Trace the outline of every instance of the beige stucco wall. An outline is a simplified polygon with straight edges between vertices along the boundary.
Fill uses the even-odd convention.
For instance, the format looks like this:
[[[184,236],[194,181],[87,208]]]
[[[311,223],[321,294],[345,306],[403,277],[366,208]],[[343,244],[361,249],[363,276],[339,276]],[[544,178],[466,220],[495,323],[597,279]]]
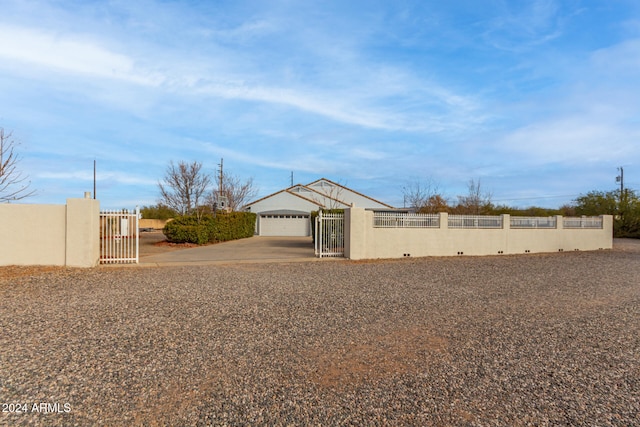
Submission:
[[[558,216],[558,229],[510,229],[509,215],[505,215],[503,219],[504,229],[466,229],[448,228],[448,214],[440,214],[440,228],[373,228],[373,211],[368,211],[361,208],[352,208],[345,211],[345,257],[352,259],[364,259],[439,256],[472,255],[486,255],[532,253],[585,250],[611,249],[613,242],[613,217],[603,216],[603,229],[562,229],[562,218]]]
[[[0,204],[0,234],[2,241],[0,248],[0,265],[46,265],[84,267],[93,267],[99,263],[99,202],[96,200],[88,199],[67,199],[67,205]]]
[[[66,219],[67,223],[66,244],[66,265],[74,267],[93,267],[99,263],[100,251],[100,231],[99,227],[100,219],[99,201],[91,199],[67,199],[67,215]]]

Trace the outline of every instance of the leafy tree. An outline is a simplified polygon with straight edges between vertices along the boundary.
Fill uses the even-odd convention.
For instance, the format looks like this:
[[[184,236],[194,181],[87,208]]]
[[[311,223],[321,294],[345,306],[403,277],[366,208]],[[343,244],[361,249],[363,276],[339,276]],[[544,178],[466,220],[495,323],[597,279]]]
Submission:
[[[640,199],[637,193],[632,190],[621,190],[605,192],[599,191],[593,191],[578,197],[575,201],[575,211],[576,215],[596,216],[601,215],[614,215],[614,237],[640,237]]]
[[[426,202],[423,207],[418,210],[419,213],[434,214],[444,212],[449,212],[450,208],[446,199],[442,195],[438,194],[434,194],[428,198]]]
[[[569,204],[565,204],[559,208],[558,213],[560,215],[569,217],[576,216],[577,216],[576,209],[577,208],[573,205]]]
[[[15,150],[17,144],[13,138],[12,132],[5,133],[4,128],[0,127],[0,202],[9,202],[23,199],[33,195],[36,190],[29,190],[30,182],[27,181],[27,177],[23,175],[17,168],[20,158]]]
[[[617,207],[618,203],[616,193],[613,191],[608,192],[596,191],[592,191],[584,195],[582,195],[575,199],[575,209],[576,215],[597,216],[606,214],[613,215],[617,215]]]
[[[614,228],[617,228],[617,237],[640,237],[640,198],[636,192],[625,188],[623,191],[615,191],[618,195],[619,199],[617,215],[614,218]]]

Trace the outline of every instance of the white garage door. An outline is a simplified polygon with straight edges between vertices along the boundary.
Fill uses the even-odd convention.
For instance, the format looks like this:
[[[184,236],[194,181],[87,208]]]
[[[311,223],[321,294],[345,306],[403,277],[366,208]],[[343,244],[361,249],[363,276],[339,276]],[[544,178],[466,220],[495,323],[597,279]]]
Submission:
[[[310,221],[308,215],[260,215],[260,235],[265,236],[310,236]]]

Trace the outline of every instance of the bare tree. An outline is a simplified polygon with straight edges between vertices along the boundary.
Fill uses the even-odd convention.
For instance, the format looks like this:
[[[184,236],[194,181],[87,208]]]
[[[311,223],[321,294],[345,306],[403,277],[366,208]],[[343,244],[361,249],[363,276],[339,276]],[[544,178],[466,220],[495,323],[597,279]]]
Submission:
[[[176,165],[171,161],[165,173],[164,180],[158,182],[161,195],[162,203],[182,215],[194,214],[200,214],[199,207],[205,195],[211,184],[211,177],[202,171],[202,163],[197,161],[190,163],[181,161]]]
[[[316,188],[312,189],[312,193],[307,196],[318,205],[324,207],[321,209],[330,210],[343,209],[346,204],[342,199],[342,195],[344,190],[345,185],[341,183],[337,183],[323,178],[320,188]]]
[[[208,204],[212,206],[215,201],[220,206],[219,200],[220,196],[226,197],[227,208],[232,211],[238,211],[251,200],[257,196],[258,188],[254,186],[253,178],[250,178],[244,181],[237,176],[225,173],[223,173],[222,180],[222,189],[218,188],[211,192],[207,198]],[[217,187],[221,187],[219,183]]]
[[[489,214],[493,206],[491,202],[492,193],[484,191],[481,186],[481,180],[476,181],[472,178],[468,184],[468,193],[464,196],[458,196],[458,204],[456,208],[457,213],[462,214],[476,215]]]
[[[404,206],[421,213],[437,213],[448,207],[445,199],[440,192],[438,184],[431,178],[424,181],[414,181],[403,187]]]
[[[7,202],[20,200],[33,195],[36,190],[29,190],[30,181],[27,181],[28,177],[23,175],[17,168],[20,158],[15,150],[17,144],[13,138],[12,132],[5,133],[4,128],[0,127],[0,202]]]

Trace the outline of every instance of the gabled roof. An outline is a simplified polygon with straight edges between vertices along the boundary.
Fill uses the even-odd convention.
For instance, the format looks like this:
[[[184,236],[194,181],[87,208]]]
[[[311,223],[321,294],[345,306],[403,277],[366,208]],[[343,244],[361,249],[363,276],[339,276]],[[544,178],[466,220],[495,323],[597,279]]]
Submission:
[[[301,184],[298,184],[293,186],[276,192],[249,203],[243,207],[245,208],[264,200],[285,192],[293,196],[298,197],[304,200],[317,205],[320,207],[320,204],[316,201],[305,197],[295,193],[296,192],[289,191],[293,188]]]
[[[321,178],[306,185],[297,184],[287,188],[263,197],[244,206],[246,208],[267,199],[282,193],[286,193],[311,203],[319,207],[326,207],[324,202],[302,195],[294,189],[303,189],[322,198],[324,201],[329,200],[347,206],[350,204],[340,199],[340,194],[328,194],[311,187],[319,183],[325,182],[340,189],[347,191],[392,209],[393,207],[342,185],[325,178]]]
[[[374,202],[388,207],[393,209],[393,207],[385,203],[379,201],[371,197],[365,195],[359,192],[337,183],[326,178],[321,178],[308,184],[305,186],[308,187],[314,185],[323,181],[335,186],[336,186],[370,200]]]
[[[337,198],[325,193],[323,193],[313,188],[308,187],[312,184],[303,185],[298,184],[286,190],[287,191],[300,196],[308,200],[312,200],[315,203],[320,205],[321,203],[317,200],[312,198],[310,199],[306,197],[301,196],[293,190],[297,188],[302,188],[312,193],[314,193],[326,200],[327,199],[347,206],[349,204]]]

